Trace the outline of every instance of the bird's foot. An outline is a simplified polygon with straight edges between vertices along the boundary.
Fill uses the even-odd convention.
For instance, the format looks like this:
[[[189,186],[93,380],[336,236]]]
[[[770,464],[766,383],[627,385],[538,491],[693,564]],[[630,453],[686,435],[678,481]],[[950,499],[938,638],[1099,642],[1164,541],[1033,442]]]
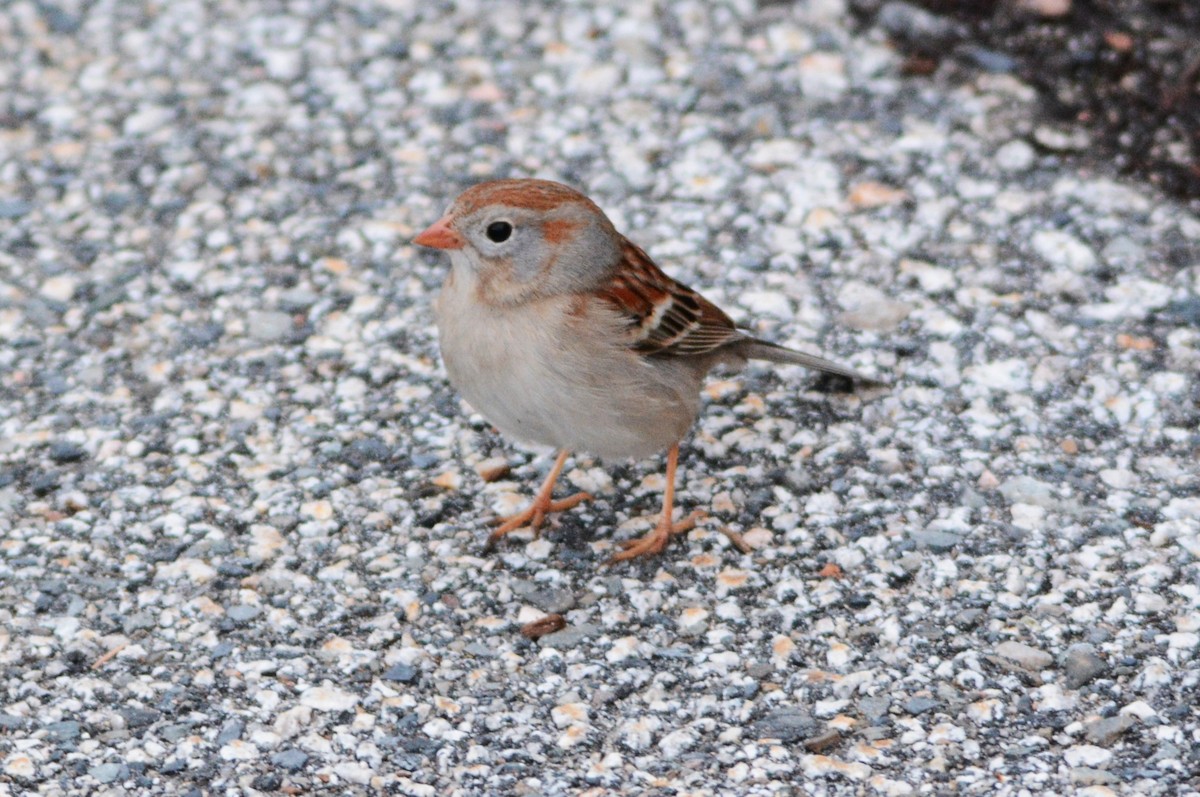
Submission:
[[[491,522],[499,526],[489,535],[486,546],[489,550],[503,537],[513,531],[527,527],[533,531],[535,537],[539,535],[539,530],[547,515],[570,509],[585,501],[592,500],[593,496],[586,492],[580,492],[558,501],[548,498],[536,497],[526,509],[513,515],[496,519]]]
[[[678,523],[673,522],[666,516],[661,517],[655,528],[643,537],[636,540],[620,542],[624,550],[611,557],[605,564],[609,566],[641,557],[648,557],[660,554],[666,547],[672,536],[692,530],[705,515],[704,511],[696,510]]]

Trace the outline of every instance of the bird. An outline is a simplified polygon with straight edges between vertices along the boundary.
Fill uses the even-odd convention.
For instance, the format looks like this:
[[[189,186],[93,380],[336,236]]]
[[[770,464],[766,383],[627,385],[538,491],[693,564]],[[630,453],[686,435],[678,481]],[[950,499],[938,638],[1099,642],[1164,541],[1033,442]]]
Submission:
[[[440,351],[449,380],[471,406],[504,434],[519,441],[553,447],[558,456],[528,508],[498,521],[488,547],[516,529],[530,527],[536,536],[546,517],[593,498],[584,491],[555,501],[553,490],[571,452],[585,452],[605,460],[645,458],[667,450],[663,508],[655,527],[642,538],[625,542],[607,565],[662,553],[672,537],[694,528],[702,512],[675,521],[674,496],[680,444],[700,412],[700,392],[706,375],[719,363],[740,368],[749,359],[799,365],[873,386],[881,382],[830,360],[756,338],[735,325],[729,316],[698,292],[665,274],[643,249],[621,235],[598,205],[575,188],[550,180],[521,178],[484,181],[462,192],[439,219],[413,239],[414,244],[447,252],[451,263],[434,306]]]

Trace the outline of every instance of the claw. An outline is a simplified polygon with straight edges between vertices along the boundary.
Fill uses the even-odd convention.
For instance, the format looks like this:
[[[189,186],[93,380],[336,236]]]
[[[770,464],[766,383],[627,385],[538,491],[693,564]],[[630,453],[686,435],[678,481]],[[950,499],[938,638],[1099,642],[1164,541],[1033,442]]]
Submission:
[[[695,510],[688,517],[677,523],[669,521],[664,517],[659,521],[654,530],[637,540],[625,541],[620,543],[625,550],[612,556],[605,564],[607,566],[641,557],[656,556],[664,551],[672,536],[690,531],[706,516],[702,510]]]
[[[552,513],[568,510],[585,501],[592,500],[593,496],[586,492],[579,492],[567,498],[558,500],[541,500],[541,495],[526,509],[511,516],[494,519],[491,523],[498,526],[489,536],[486,546],[490,549],[503,537],[513,531],[527,527],[537,536],[546,516]]]

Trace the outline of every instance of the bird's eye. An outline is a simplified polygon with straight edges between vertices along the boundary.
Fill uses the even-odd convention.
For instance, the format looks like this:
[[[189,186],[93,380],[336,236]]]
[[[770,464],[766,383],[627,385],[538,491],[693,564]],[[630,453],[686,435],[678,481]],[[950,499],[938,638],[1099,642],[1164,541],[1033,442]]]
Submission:
[[[486,234],[489,240],[498,243],[504,242],[509,239],[513,231],[513,227],[509,222],[503,221],[497,221],[488,225],[486,229]]]

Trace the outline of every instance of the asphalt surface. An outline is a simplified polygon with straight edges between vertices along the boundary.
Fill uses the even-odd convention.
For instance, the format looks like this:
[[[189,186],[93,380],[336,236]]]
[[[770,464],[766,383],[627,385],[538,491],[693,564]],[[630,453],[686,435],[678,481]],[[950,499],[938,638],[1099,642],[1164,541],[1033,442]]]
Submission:
[[[1078,159],[1079,130],[1038,121],[1036,91],[1013,73],[909,75],[889,29],[860,23],[841,2],[607,4],[136,2],[7,3],[0,29],[0,794],[958,794],[1197,795],[1200,787],[1200,217],[1155,187]],[[661,500],[663,462],[569,461],[565,482],[599,498],[556,519],[541,540],[515,534],[493,554],[482,550],[489,518],[522,505],[551,461],[502,439],[456,397],[439,363],[430,305],[447,263],[407,243],[467,184],[497,176],[548,176],[582,188],[673,275],[694,285],[757,333],[893,379],[893,387],[850,395],[796,367],[717,375],[681,460],[679,504],[710,516],[659,559],[605,569],[617,543],[647,530]],[[556,613],[564,627],[532,641],[520,629]],[[919,8],[887,3],[914,25]]]

